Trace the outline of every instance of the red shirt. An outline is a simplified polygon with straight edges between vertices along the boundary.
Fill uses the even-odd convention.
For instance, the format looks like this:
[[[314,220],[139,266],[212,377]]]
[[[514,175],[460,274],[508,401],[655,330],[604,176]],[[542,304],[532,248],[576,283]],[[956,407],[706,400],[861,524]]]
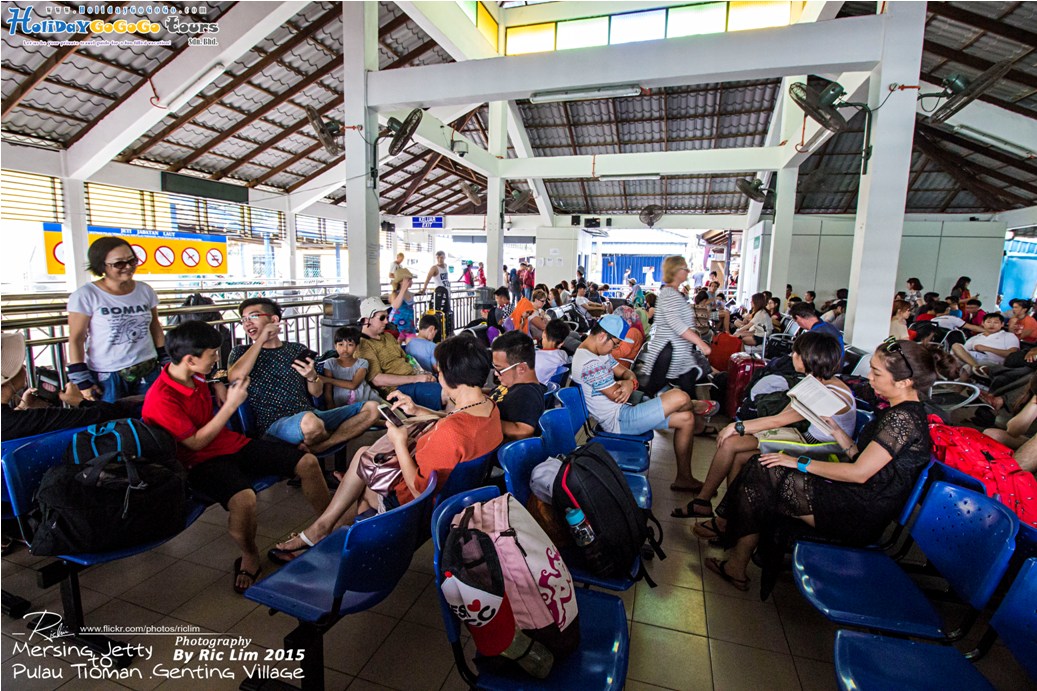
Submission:
[[[210,390],[203,377],[195,375],[193,389],[176,381],[169,375],[167,366],[162,369],[158,378],[149,389],[145,397],[142,416],[145,422],[157,425],[168,431],[179,442],[194,435],[213,418],[213,405]],[[242,449],[250,440],[242,434],[223,428],[207,446],[195,452],[182,444],[177,443],[177,457],[186,469],[216,457],[231,455]]]

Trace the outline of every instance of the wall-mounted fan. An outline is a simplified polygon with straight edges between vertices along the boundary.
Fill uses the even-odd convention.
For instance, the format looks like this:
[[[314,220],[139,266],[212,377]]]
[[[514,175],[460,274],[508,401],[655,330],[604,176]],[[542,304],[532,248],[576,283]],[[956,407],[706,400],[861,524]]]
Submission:
[[[481,190],[477,186],[463,180],[460,184],[460,189],[465,196],[474,206],[478,207],[482,202],[482,198],[480,194]]]
[[[662,206],[654,204],[650,204],[643,207],[639,213],[639,220],[649,228],[652,228],[663,216],[665,212]]]
[[[765,187],[762,179],[754,178],[753,180],[743,179],[738,179],[735,184],[738,191],[750,199],[757,202],[762,203],[773,202],[774,190],[770,188]]]
[[[864,143],[862,151],[862,174],[867,174],[867,165],[871,155],[871,135],[872,111],[866,104],[841,100],[846,93],[844,88],[836,82],[832,82],[820,92],[804,83],[797,82],[789,85],[789,96],[808,116],[830,132],[837,133],[845,131],[849,125],[848,121],[838,110],[851,106],[865,113],[865,126]]]
[[[343,153],[344,149],[338,140],[342,133],[342,128],[340,124],[329,119],[323,119],[317,110],[310,106],[305,106],[305,111],[310,125],[316,136],[326,151],[333,156],[337,156]]]
[[[376,141],[388,136],[392,137],[389,149],[389,154],[395,156],[402,152],[410,143],[416,130],[422,119],[424,113],[419,107],[409,112],[405,119],[401,121],[392,117],[388,119],[386,127],[379,132]]]
[[[976,79],[969,81],[959,74],[953,74],[942,80],[943,92],[920,94],[919,99],[931,97],[950,98],[928,117],[931,124],[939,124],[944,122],[988,90],[998,81],[1008,73],[1019,58],[1017,57],[1004,60],[993,65],[982,73]]]
[[[511,193],[510,198],[506,200],[505,206],[507,211],[516,212],[522,209],[529,201],[532,197],[532,192],[529,190],[513,190]]]

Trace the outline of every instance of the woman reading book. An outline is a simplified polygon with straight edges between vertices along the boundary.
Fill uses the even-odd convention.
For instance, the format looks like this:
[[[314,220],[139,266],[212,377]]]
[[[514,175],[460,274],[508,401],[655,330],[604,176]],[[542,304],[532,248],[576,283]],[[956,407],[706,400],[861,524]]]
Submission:
[[[834,438],[827,426],[812,424],[802,435],[789,427],[804,420],[804,416],[790,404],[778,414],[729,424],[720,431],[717,438],[717,448],[702,488],[686,507],[674,509],[671,515],[677,518],[710,518],[714,515],[711,500],[726,477],[730,487],[743,467],[760,449],[760,434],[774,430],[787,430],[806,444],[833,442]],[[842,349],[835,338],[822,332],[804,332],[793,344],[792,361],[797,372],[812,376],[844,404],[832,417],[838,426],[850,435],[853,431],[856,419],[855,399],[848,386],[835,376],[839,370],[842,357]]]
[[[951,356],[942,350],[907,341],[886,340],[871,357],[869,380],[876,393],[887,399],[891,405],[864,428],[857,443],[832,419],[830,425],[850,462],[833,463],[781,454],[763,454],[750,460],[717,508],[716,531],[704,530],[699,536],[723,539],[733,546],[729,560],[707,559],[705,566],[741,592],[749,589],[747,566],[764,527],[781,516],[798,518],[824,536],[857,547],[875,542],[903,507],[920,472],[930,459],[931,443],[923,399],[940,372],[946,375],[956,367]]]

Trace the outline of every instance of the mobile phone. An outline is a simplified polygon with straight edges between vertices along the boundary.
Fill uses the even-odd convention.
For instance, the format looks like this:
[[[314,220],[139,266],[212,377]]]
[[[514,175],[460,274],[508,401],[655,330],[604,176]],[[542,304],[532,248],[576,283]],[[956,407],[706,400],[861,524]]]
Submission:
[[[59,394],[62,390],[60,378],[58,373],[54,368],[40,366],[35,369],[37,386],[35,394],[37,398],[53,405],[60,405]]]
[[[403,425],[406,419],[404,415],[399,411],[392,408],[391,406],[382,404],[378,407],[378,411],[387,422],[395,427],[399,427]]]
[[[308,360],[312,360],[315,362],[317,361],[318,355],[315,351],[309,349],[305,349],[299,354],[295,360],[304,363]]]
[[[220,383],[226,385],[230,383],[227,372],[226,370],[217,370],[208,377],[205,381],[210,384],[215,383]]]

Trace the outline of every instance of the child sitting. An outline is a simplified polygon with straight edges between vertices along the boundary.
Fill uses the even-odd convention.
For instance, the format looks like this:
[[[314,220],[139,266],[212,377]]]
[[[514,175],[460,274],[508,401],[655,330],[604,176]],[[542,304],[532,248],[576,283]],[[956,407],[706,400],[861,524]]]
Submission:
[[[569,365],[571,360],[569,354],[561,350],[561,346],[569,335],[571,330],[569,326],[564,320],[552,319],[547,325],[541,338],[542,348],[536,351],[535,362],[535,368],[537,379],[540,383],[546,385],[559,370]]]
[[[439,322],[435,316],[426,314],[420,318],[416,337],[410,340],[405,347],[406,353],[415,359],[422,369],[428,372],[438,372],[435,368],[435,360],[433,355],[436,345],[434,341],[439,329]]]
[[[323,369],[321,373],[324,386],[323,396],[328,408],[334,408],[358,402],[369,401],[381,401],[379,397],[371,388],[366,379],[369,364],[366,359],[355,357],[361,340],[361,331],[353,327],[341,327],[334,333],[335,347],[338,357],[321,362]]]

